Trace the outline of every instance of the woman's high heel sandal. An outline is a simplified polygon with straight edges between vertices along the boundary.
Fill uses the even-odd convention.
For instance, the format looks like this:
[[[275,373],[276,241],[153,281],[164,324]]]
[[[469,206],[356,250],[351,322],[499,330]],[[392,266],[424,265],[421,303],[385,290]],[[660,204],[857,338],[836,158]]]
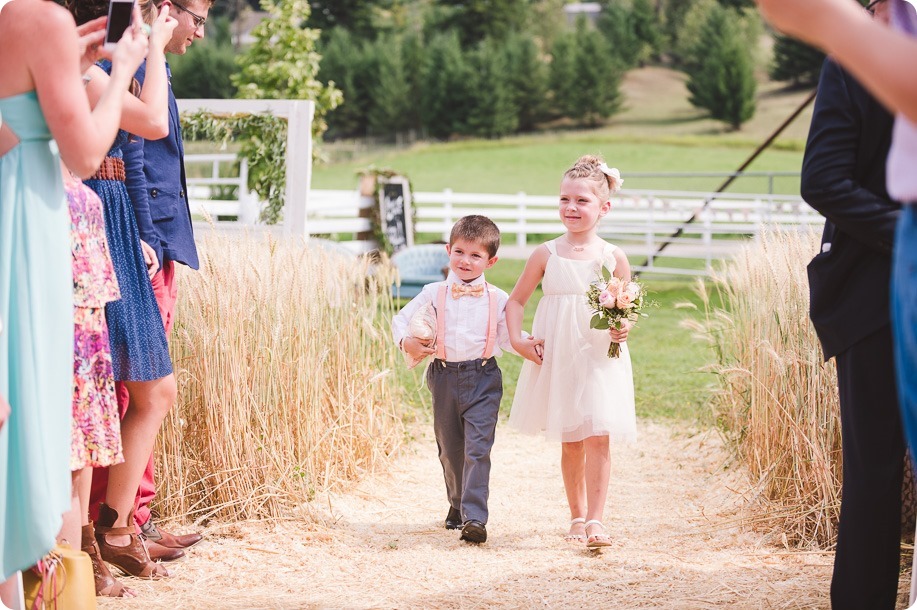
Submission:
[[[162,566],[150,560],[148,553],[135,528],[132,514],[127,515],[129,526],[123,527],[112,527],[118,517],[118,512],[103,503],[100,507],[99,518],[95,524],[96,538],[102,559],[110,563],[129,575],[143,578],[160,579],[170,576],[167,570]],[[130,536],[130,543],[125,546],[119,546],[113,545],[108,542],[107,536]]]
[[[94,530],[93,523],[82,526],[81,550],[89,555],[92,562],[96,595],[107,597],[124,597],[129,596],[133,593],[120,582],[114,578],[101,556]]]

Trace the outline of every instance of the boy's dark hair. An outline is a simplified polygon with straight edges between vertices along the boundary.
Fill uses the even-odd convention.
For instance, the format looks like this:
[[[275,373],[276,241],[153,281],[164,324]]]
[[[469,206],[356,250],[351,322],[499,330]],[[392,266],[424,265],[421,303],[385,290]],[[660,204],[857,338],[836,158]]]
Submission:
[[[449,241],[450,246],[454,244],[456,240],[461,239],[478,243],[486,249],[490,258],[495,256],[500,244],[500,230],[491,219],[480,215],[469,215],[459,219],[452,228]]]

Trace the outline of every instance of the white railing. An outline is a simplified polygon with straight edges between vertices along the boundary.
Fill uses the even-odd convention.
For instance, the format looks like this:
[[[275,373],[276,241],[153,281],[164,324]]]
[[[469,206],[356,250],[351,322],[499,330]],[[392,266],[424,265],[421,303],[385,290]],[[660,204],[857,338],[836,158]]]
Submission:
[[[195,166],[203,165],[209,168],[209,177],[187,177],[189,204],[192,214],[202,216],[215,223],[224,222],[220,218],[235,217],[229,222],[247,224],[256,223],[260,212],[260,204],[255,195],[248,190],[248,160],[231,153],[225,154],[199,154],[185,156],[186,174],[193,176],[201,172]],[[235,191],[235,197],[225,197]]]
[[[796,196],[729,193],[717,195],[692,191],[623,190],[613,199],[613,209],[600,223],[600,235],[624,248],[636,269],[663,273],[695,275],[708,273],[714,262],[728,256],[769,225],[799,230],[821,227],[824,219]],[[502,257],[525,258],[539,241],[563,233],[564,228],[558,216],[556,196],[457,193],[447,189],[440,192],[416,192],[412,194],[416,213],[415,232],[428,240],[447,240],[452,226],[457,219],[468,214],[481,214],[493,219],[503,234]],[[245,187],[247,167],[244,159],[239,161],[237,174],[225,177],[225,163],[234,166],[235,155],[188,155],[185,162],[190,166],[203,163],[210,165],[210,177],[188,179],[192,213],[209,214],[217,226],[254,224],[261,208]],[[374,199],[361,197],[356,190],[311,190],[305,215],[306,235],[331,236],[353,251],[367,251],[375,245],[362,238],[372,229],[365,210],[374,204]],[[226,185],[236,186],[240,200],[208,199],[213,190]],[[239,216],[239,221],[219,221],[224,216]],[[656,253],[661,246],[665,249],[657,259]]]

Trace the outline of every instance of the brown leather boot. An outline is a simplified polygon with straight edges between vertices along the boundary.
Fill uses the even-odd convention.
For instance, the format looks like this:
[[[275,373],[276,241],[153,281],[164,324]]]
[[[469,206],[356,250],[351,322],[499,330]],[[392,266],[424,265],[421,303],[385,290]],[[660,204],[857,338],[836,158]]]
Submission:
[[[179,535],[173,534],[158,528],[151,517],[147,522],[140,526],[141,531],[147,540],[154,542],[164,547],[176,549],[185,549],[195,545],[202,540],[203,535],[199,533],[194,533]]]
[[[104,503],[99,508],[99,517],[95,524],[96,536],[101,556],[104,560],[114,565],[126,573],[136,577],[158,579],[170,576],[165,567],[151,561],[147,552],[134,526],[133,515],[128,515],[127,522],[131,525],[124,527],[113,527],[119,513]],[[130,536],[129,544],[125,546],[118,546],[110,544],[106,536]]]
[[[155,562],[167,562],[177,560],[185,556],[184,550],[166,547],[149,540],[143,540],[144,545],[151,560]]]
[[[92,521],[86,525],[82,526],[81,550],[89,555],[92,562],[95,584],[96,596],[121,597],[130,596],[132,592],[121,583],[113,577],[106,563],[102,559],[96,539]]]

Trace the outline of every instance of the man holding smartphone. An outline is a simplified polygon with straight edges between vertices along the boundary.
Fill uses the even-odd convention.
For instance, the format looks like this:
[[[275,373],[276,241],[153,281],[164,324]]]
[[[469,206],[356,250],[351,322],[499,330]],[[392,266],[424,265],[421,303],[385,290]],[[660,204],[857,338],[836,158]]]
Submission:
[[[126,178],[125,182],[132,201],[141,239],[155,250],[159,269],[151,279],[166,333],[170,337],[177,294],[175,263],[183,264],[196,270],[199,266],[187,196],[183,145],[177,104],[169,82],[169,136],[154,141],[135,138],[123,147]],[[151,559],[171,560],[183,556],[182,550],[199,542],[203,536],[198,533],[175,535],[158,529],[152,519],[149,505],[155,494],[154,463],[151,455],[139,488],[135,513],[135,522],[145,536]],[[214,0],[154,0],[158,8],[168,6],[170,15],[178,21],[165,52],[182,56],[195,39],[203,38],[206,20]],[[93,478],[92,504],[96,505],[103,499],[108,477],[97,473]],[[126,388],[118,386],[118,401],[123,411],[129,399]],[[134,77],[142,88],[146,67],[144,62]]]

